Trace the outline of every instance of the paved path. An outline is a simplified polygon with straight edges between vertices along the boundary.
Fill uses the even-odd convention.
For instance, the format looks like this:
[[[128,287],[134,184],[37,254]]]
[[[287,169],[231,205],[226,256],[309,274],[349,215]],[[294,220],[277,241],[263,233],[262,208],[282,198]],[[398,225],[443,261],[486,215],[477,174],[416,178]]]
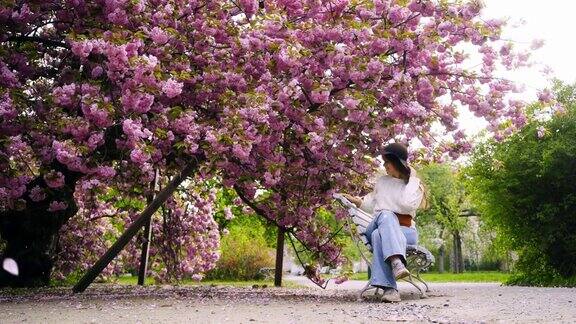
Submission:
[[[170,286],[146,287],[95,285],[82,294],[72,295],[68,289],[42,289],[32,292],[0,291],[0,323],[232,323],[367,323],[396,321],[419,322],[519,322],[576,323],[576,289],[557,288],[502,287],[497,284],[477,284],[455,283],[432,284],[432,291],[428,299],[420,299],[416,289],[401,283],[400,290],[403,301],[395,304],[385,304],[373,300],[357,301],[357,290],[365,284],[360,281],[351,281],[339,286],[330,286],[325,290],[317,288],[254,288]],[[306,284],[301,278],[285,278]]]

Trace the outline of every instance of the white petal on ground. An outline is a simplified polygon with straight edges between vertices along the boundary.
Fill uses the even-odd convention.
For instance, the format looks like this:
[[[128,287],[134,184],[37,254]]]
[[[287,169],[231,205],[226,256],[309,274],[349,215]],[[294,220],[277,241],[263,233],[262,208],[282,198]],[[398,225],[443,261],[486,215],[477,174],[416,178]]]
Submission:
[[[18,266],[16,262],[11,258],[5,258],[2,265],[3,269],[9,273],[15,276],[18,276],[19,272]]]

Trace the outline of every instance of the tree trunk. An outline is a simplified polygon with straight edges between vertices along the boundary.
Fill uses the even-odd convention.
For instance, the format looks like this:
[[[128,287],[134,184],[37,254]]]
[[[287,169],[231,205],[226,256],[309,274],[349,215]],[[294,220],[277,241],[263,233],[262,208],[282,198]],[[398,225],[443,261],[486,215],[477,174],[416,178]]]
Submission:
[[[141,254],[139,270],[138,275],[138,285],[144,286],[148,263],[149,250],[151,239],[151,231],[152,217],[150,217],[144,227],[143,237],[142,244],[142,250]],[[151,193],[147,198],[147,202],[148,206],[153,200],[158,180],[158,170],[156,170],[154,179],[151,184]]]
[[[283,228],[279,227],[278,226],[277,241],[276,253],[275,270],[274,284],[277,288],[282,286],[282,276],[283,264],[284,246],[284,242],[285,232]]]
[[[64,174],[65,184],[61,188],[46,190],[46,198],[40,201],[32,201],[29,194],[31,189],[37,186],[44,188],[48,187],[42,173],[26,185],[26,191],[17,204],[21,204],[20,208],[8,209],[0,211],[0,246],[4,244],[2,253],[0,257],[0,264],[6,258],[12,258],[17,263],[19,272],[17,277],[0,268],[0,287],[31,287],[49,285],[50,277],[58,249],[58,233],[63,225],[78,211],[73,195],[77,182],[84,175],[79,172],[69,170],[67,166],[54,159],[50,165],[44,166],[48,169]],[[116,148],[115,141],[122,132],[122,125],[115,125],[105,129],[105,145],[98,147],[98,152],[104,154],[111,160],[119,159],[123,154]],[[50,204],[54,201],[67,203],[67,209],[53,212],[48,211]]]
[[[151,230],[152,218],[150,217],[144,226],[144,229],[142,243],[142,249],[141,253],[139,269],[138,274],[138,280],[137,284],[141,286],[145,285],[145,281],[148,263],[149,254],[149,250],[151,238]]]
[[[457,240],[458,245],[459,265],[459,273],[463,273],[465,270],[464,265],[464,261],[462,249],[462,238],[459,232],[458,231]]]
[[[15,276],[5,271],[4,269],[0,270],[0,286],[25,287],[43,286],[49,284],[53,263],[52,255],[54,249],[56,236],[59,226],[49,219],[53,216],[47,213],[39,215],[18,215],[2,216],[0,235],[6,243],[2,259],[11,258],[15,260],[18,266],[19,271],[19,275]]]
[[[441,245],[439,249],[439,253],[438,268],[439,273],[444,273],[445,271],[445,249],[444,245]]]
[[[452,254],[451,252],[452,260],[451,264],[452,272],[453,273],[459,273],[458,268],[459,263],[458,261],[458,257],[457,248],[456,237],[454,233],[452,239],[453,239],[452,246]]]
[[[455,231],[453,234],[453,273],[462,273],[464,269],[464,265],[462,253],[461,238],[459,231]]]
[[[40,176],[28,183],[26,193],[22,196],[25,203],[21,209],[17,208],[5,210],[0,213],[0,237],[5,245],[0,258],[0,263],[6,258],[11,258],[17,263],[19,274],[15,276],[0,268],[0,287],[31,287],[44,286],[49,284],[55,257],[57,251],[58,233],[60,229],[78,210],[73,198],[73,189],[81,174],[69,171],[62,165],[56,162],[51,167],[65,175],[65,185],[57,190],[47,191],[45,199],[38,202],[29,199],[29,190],[35,186],[46,187],[45,180]],[[48,211],[51,201],[58,201],[67,203],[67,209],[52,212]]]

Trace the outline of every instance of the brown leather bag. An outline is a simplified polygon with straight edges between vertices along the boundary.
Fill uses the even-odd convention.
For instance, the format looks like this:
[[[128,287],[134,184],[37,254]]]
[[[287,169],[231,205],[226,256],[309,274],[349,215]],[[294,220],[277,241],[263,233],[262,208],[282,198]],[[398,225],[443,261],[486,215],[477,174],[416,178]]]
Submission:
[[[395,214],[397,217],[401,226],[410,227],[411,227],[412,223],[412,216],[408,214],[403,214],[395,213]]]

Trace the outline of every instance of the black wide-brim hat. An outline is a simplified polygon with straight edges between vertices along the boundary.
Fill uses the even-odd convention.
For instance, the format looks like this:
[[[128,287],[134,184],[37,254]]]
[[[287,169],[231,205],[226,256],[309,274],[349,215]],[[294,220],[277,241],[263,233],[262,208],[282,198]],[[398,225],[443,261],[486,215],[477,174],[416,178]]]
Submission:
[[[382,154],[383,156],[390,155],[396,157],[402,164],[405,168],[409,170],[410,169],[409,165],[407,161],[408,157],[408,152],[406,146],[403,145],[399,143],[393,143],[388,145],[383,149]]]

